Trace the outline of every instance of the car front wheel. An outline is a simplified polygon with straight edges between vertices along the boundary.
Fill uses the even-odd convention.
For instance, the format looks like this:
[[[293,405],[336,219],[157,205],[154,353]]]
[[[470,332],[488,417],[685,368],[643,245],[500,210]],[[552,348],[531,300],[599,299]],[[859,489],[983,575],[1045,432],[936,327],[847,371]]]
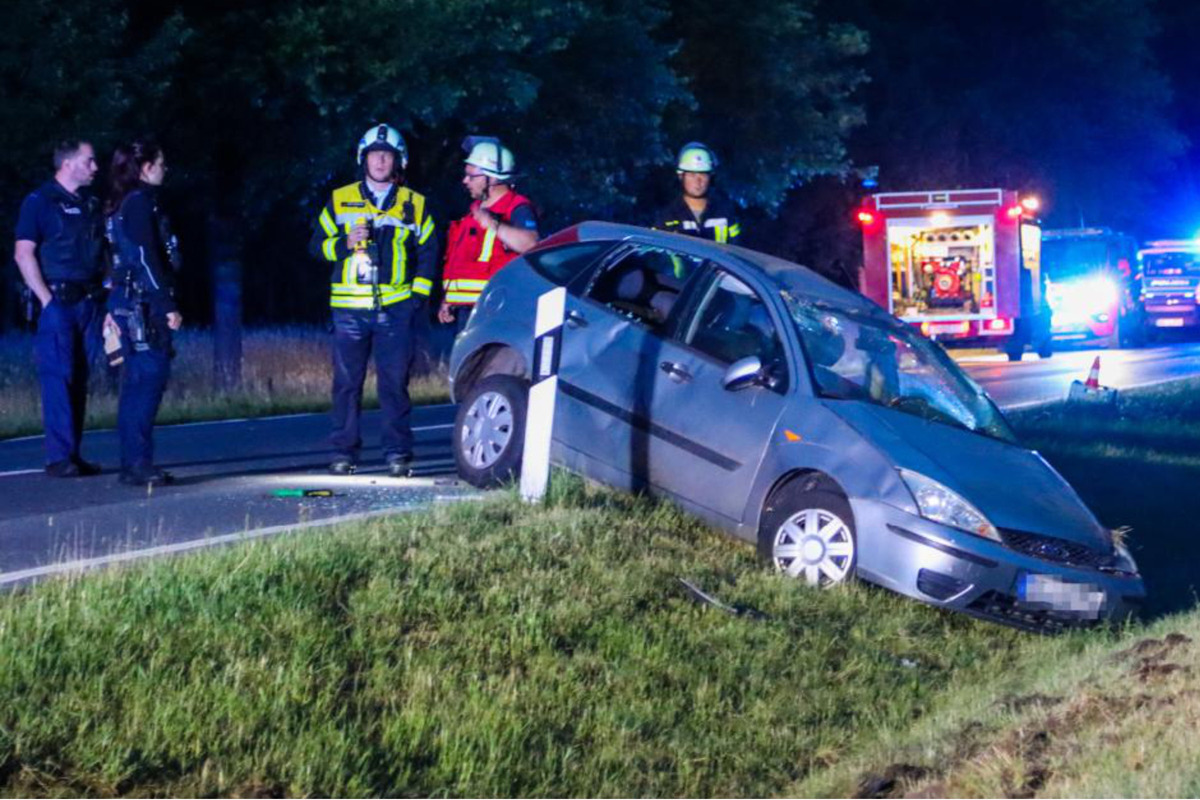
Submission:
[[[465,397],[457,412],[453,440],[454,454],[458,473],[466,482],[481,488],[493,488],[506,482],[519,474],[524,444],[528,387],[525,381],[512,375],[496,374],[480,380]]]
[[[854,574],[857,551],[853,515],[848,501],[840,494],[822,486],[808,488],[804,479],[787,484],[774,494],[765,510],[759,532],[758,553],[779,571],[817,587],[827,587],[844,582]]]

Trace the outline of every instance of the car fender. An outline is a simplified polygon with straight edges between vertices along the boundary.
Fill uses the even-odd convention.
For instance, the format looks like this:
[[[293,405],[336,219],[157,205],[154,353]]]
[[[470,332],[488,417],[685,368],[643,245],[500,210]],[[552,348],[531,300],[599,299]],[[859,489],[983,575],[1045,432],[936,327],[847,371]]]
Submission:
[[[789,481],[810,476],[823,477],[833,482],[851,503],[852,508],[866,500],[884,502],[911,513],[916,513],[915,502],[892,463],[882,451],[816,400],[800,400],[782,414],[763,457],[757,477],[748,497],[738,535],[751,540],[756,540],[763,510],[773,491]],[[886,532],[859,531],[860,548],[876,544]]]

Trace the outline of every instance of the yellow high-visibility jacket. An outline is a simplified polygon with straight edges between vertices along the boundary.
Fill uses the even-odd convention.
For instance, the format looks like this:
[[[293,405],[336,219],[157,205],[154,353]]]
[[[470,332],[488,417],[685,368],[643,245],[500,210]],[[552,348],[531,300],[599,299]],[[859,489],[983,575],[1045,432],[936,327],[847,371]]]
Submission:
[[[338,309],[375,309],[403,301],[414,295],[429,297],[437,272],[438,262],[434,220],[427,210],[425,197],[404,186],[394,186],[380,207],[376,207],[371,194],[361,181],[335,189],[318,217],[310,244],[310,252],[316,257],[331,263],[331,307]],[[357,222],[365,217],[372,230],[367,250],[377,268],[376,283],[365,280],[358,273],[353,260],[354,251],[348,243],[348,234]]]

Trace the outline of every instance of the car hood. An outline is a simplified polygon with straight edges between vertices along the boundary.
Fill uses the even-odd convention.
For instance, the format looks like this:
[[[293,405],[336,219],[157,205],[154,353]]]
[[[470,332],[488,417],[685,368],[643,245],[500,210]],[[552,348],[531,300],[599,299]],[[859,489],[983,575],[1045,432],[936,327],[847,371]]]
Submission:
[[[829,401],[825,404],[879,450],[895,466],[923,474],[954,490],[980,510],[994,526],[1071,540],[1103,551],[1111,548],[1111,537],[1066,481],[1037,453],[1014,445],[862,401]]]

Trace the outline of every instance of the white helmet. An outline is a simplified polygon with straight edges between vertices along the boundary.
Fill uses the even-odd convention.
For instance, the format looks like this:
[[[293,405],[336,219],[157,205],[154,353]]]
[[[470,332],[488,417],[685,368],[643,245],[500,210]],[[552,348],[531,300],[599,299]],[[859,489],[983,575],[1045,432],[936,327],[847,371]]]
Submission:
[[[478,168],[483,174],[501,181],[511,180],[515,170],[515,158],[511,150],[504,146],[498,138],[481,136],[470,136],[463,140],[463,148],[468,154],[464,163]]]
[[[716,156],[710,148],[699,142],[689,142],[680,150],[677,161],[677,171],[684,172],[711,173],[719,163]]]
[[[407,147],[399,131],[387,124],[374,125],[364,133],[358,144],[357,151],[357,162],[362,164],[366,154],[372,150],[387,149],[395,154],[401,168],[406,168],[408,158]]]

